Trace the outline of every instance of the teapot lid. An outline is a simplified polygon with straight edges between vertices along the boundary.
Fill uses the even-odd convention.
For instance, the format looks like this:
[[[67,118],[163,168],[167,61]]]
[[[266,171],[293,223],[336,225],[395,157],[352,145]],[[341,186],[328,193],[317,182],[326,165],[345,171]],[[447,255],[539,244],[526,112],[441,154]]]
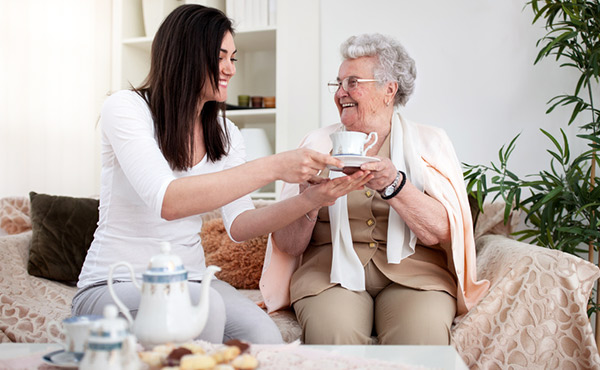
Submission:
[[[95,321],[90,330],[90,334],[88,340],[88,347],[92,350],[107,350],[109,351],[117,348],[121,348],[122,343],[128,335],[128,324],[125,319],[118,317],[118,308],[113,304],[107,304],[103,310],[103,314],[104,318],[99,320]]]
[[[168,283],[187,280],[187,272],[184,267],[180,257],[171,253],[171,245],[167,242],[161,242],[161,253],[156,255],[151,258],[148,268],[143,275],[143,281],[151,283]]]

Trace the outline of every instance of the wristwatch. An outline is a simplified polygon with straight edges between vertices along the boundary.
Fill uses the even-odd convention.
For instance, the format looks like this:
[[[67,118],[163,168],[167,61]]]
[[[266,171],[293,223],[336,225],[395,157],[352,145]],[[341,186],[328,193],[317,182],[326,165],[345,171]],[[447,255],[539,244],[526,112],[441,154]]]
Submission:
[[[399,170],[396,177],[392,183],[384,188],[379,192],[383,200],[388,200],[394,197],[398,194],[405,184],[406,180],[406,176],[403,172]],[[401,175],[403,179],[399,185]]]

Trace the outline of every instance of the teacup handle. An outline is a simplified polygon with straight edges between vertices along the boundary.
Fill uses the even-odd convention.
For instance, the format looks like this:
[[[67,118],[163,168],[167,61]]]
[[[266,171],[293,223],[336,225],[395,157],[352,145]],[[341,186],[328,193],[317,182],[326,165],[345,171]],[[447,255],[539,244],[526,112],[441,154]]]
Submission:
[[[377,132],[373,132],[369,133],[365,141],[365,143],[369,142],[374,136],[374,139],[372,143],[364,150],[364,152],[365,156],[367,152],[376,144],[378,139],[378,135]]]
[[[133,319],[129,311],[129,310],[117,296],[113,288],[113,273],[116,268],[120,266],[124,266],[128,268],[130,272],[132,282],[136,288],[138,288],[141,292],[141,287],[137,281],[135,277],[134,270],[131,264],[127,262],[118,262],[110,266],[107,285],[111,296],[120,310],[129,322],[130,327],[134,326],[133,325]]]
[[[52,328],[55,327],[58,329],[59,333],[64,334],[65,332],[64,327],[63,329],[62,323],[59,322],[54,320],[51,320],[46,327],[46,331],[48,336],[50,340],[63,346],[65,346],[65,342],[59,337],[55,336],[52,331]]]

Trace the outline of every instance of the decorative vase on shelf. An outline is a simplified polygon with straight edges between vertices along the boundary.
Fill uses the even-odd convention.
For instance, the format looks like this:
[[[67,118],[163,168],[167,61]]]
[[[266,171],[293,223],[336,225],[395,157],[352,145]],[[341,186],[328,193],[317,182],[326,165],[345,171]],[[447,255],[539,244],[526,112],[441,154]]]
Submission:
[[[249,161],[274,154],[272,148],[269,142],[267,134],[265,130],[260,128],[242,128],[240,131],[244,139],[246,150],[246,159]],[[275,192],[274,183],[265,186],[257,191],[259,192]]]
[[[178,6],[183,4],[183,2],[179,0],[142,0],[142,10],[146,37],[153,38],[160,25],[167,15]]]

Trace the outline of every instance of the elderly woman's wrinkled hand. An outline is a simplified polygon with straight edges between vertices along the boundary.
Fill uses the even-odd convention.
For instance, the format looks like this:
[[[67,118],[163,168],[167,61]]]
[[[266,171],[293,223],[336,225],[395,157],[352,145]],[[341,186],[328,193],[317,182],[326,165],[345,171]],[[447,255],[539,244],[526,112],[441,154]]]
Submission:
[[[366,171],[370,171],[373,177],[370,181],[365,184],[367,187],[378,191],[389,185],[393,182],[397,175],[397,169],[389,158],[376,157],[382,159],[378,162],[373,162],[365,163],[361,165],[361,170]]]
[[[360,189],[372,179],[373,175],[368,171],[364,171],[360,170],[351,175],[340,177],[333,179],[326,179],[319,184],[306,186],[308,185],[305,184],[301,186],[301,190],[304,195],[310,197],[310,199],[320,207],[333,205],[338,198],[347,194],[352,191]]]
[[[342,162],[328,154],[324,154],[310,149],[302,148],[277,154],[280,157],[279,166],[280,179],[289,183],[302,183],[306,182],[313,183],[319,183],[323,180],[317,175],[328,165],[335,166],[342,166]]]

